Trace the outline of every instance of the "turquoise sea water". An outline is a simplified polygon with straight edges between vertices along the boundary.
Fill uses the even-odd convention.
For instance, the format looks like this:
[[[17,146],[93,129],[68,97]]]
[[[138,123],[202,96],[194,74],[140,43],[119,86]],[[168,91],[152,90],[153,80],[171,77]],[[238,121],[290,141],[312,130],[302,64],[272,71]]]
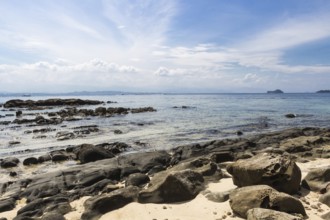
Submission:
[[[12,155],[22,158],[33,155],[38,156],[52,149],[60,149],[72,144],[89,143],[95,144],[99,143],[120,141],[130,144],[137,150],[167,149],[184,144],[231,137],[236,137],[236,131],[242,131],[246,135],[283,129],[293,127],[315,126],[320,127],[330,127],[330,94],[198,94],[160,94],[156,95],[125,95],[103,96],[87,96],[71,97],[65,96],[56,98],[70,98],[93,99],[105,101],[114,101],[118,103],[106,104],[105,107],[143,107],[150,106],[155,108],[158,112],[151,112],[106,118],[98,117],[91,117],[87,119],[74,122],[65,122],[59,125],[53,125],[47,126],[57,130],[46,134],[46,138],[38,139],[32,134],[25,134],[23,132],[32,128],[25,125],[18,126],[13,124],[7,125],[0,125],[0,158],[5,156]],[[71,140],[65,141],[56,141],[55,134],[60,131],[72,131],[72,128],[81,125],[99,125],[100,132]],[[45,99],[54,97],[0,97],[0,103],[16,98],[25,99]],[[0,117],[0,121],[13,121],[15,116]],[[1,108],[0,115],[14,114],[14,111],[5,111]],[[289,113],[297,114],[296,118],[289,119],[284,116]],[[9,141],[20,141],[19,145],[9,146]],[[117,135],[112,132],[117,129],[122,130],[123,134]],[[38,129],[43,127],[39,126],[31,129]],[[95,106],[81,108],[97,108]],[[54,109],[49,111],[55,111],[59,109]]]

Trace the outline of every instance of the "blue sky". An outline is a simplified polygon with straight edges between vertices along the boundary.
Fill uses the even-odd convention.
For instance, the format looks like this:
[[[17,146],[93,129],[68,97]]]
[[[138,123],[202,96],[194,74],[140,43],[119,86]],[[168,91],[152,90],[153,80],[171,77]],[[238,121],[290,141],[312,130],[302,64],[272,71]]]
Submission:
[[[195,0],[38,0],[31,1],[15,0],[1,0],[0,8],[0,91],[17,92],[59,92],[88,90],[92,91],[111,90],[157,92],[262,92],[279,88],[287,92],[311,92],[321,89],[330,89],[330,0],[211,0],[207,1]]]

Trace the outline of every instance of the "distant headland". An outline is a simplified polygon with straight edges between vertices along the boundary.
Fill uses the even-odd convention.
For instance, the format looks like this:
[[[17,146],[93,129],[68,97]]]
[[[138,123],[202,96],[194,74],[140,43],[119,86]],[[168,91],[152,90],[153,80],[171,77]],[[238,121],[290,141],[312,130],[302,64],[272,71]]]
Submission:
[[[330,90],[320,90],[315,93],[330,93]]]
[[[273,91],[267,91],[268,94],[280,94],[285,92],[281,91],[283,90],[277,89]]]

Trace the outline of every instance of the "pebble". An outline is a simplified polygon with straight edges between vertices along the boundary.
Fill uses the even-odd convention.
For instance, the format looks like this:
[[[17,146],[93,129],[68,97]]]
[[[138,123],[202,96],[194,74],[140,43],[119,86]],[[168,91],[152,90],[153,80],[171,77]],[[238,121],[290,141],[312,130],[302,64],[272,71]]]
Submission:
[[[167,209],[167,207],[165,206],[163,206],[163,209]]]
[[[314,204],[310,206],[312,207],[310,208],[317,209],[319,208]]]

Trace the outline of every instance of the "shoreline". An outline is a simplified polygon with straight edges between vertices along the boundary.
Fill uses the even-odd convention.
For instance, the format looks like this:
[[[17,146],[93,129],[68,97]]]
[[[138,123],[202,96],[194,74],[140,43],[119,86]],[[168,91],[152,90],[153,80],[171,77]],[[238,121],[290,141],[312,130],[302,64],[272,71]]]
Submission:
[[[141,152],[125,154],[125,150],[114,158],[98,160],[78,165],[52,172],[29,177],[26,185],[26,180],[17,178],[12,184],[1,183],[2,193],[0,204],[6,198],[14,198],[16,206],[13,210],[1,213],[10,219],[14,217],[16,211],[22,212],[22,208],[26,210],[24,202],[30,203],[35,200],[44,201],[47,197],[56,199],[60,194],[67,209],[61,215],[68,219],[76,219],[81,218],[81,213],[85,215],[90,208],[85,201],[110,196],[117,191],[129,189],[134,191],[148,191],[151,186],[151,182],[156,180],[160,174],[165,175],[173,175],[170,173],[185,172],[187,168],[197,175],[202,175],[204,179],[199,192],[193,193],[194,197],[189,199],[183,199],[179,204],[171,202],[163,202],[159,204],[137,202],[134,195],[131,201],[124,205],[102,214],[96,214],[101,219],[113,218],[122,219],[167,219],[196,219],[207,216],[203,219],[240,219],[230,208],[228,200],[221,202],[210,201],[205,195],[209,193],[224,193],[237,187],[231,181],[232,176],[226,172],[226,166],[239,160],[243,161],[261,154],[267,154],[289,156],[293,158],[301,168],[303,177],[312,168],[316,168],[330,162],[330,150],[330,130],[318,128],[295,128],[263,134],[259,134],[241,138],[208,141],[201,144],[190,144],[173,148],[170,152],[164,151]],[[317,202],[319,194],[308,190],[308,203],[304,204],[310,219],[321,219],[321,215],[330,211],[326,205]],[[145,178],[151,179],[141,185],[132,187],[125,186],[130,177],[139,174]],[[46,195],[35,190],[42,188],[48,192]],[[42,213],[52,204],[51,200],[43,209]],[[189,214],[185,210],[199,210]],[[137,214],[142,208],[146,211],[141,214]],[[70,182],[61,182],[71,177]],[[203,211],[197,209],[197,207],[204,207]],[[36,213],[31,216],[41,216]],[[128,217],[127,212],[133,215]],[[78,151],[84,149],[80,147]]]

